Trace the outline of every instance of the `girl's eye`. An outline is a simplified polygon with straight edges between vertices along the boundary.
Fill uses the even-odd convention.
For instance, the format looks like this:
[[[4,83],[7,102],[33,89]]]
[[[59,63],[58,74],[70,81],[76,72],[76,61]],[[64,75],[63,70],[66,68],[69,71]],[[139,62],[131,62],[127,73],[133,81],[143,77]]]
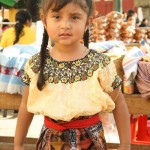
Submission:
[[[76,20],[80,18],[76,16],[72,16],[72,19]]]
[[[56,15],[58,16],[53,16],[53,18],[55,18],[57,20],[61,19],[60,18],[60,16]]]

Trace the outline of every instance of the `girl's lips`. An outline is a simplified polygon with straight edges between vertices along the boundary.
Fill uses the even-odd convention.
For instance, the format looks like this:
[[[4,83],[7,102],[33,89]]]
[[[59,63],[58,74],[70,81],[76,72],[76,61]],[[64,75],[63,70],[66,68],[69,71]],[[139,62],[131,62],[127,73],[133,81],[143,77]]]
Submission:
[[[67,33],[63,33],[58,36],[71,36],[71,34]]]
[[[63,38],[66,39],[64,38],[69,38],[71,35],[72,34],[64,33],[62,34],[60,34],[59,37]]]

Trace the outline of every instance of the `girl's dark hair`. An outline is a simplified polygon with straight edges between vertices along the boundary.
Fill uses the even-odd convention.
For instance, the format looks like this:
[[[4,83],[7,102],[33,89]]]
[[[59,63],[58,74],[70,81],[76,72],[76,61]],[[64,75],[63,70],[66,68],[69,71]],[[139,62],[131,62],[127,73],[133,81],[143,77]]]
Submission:
[[[84,42],[84,46],[88,48],[89,46],[89,30],[88,28],[84,34],[83,38]]]
[[[28,22],[26,21],[31,21],[31,15],[29,14],[30,13],[24,10],[21,10],[17,12],[15,18],[16,23],[14,27],[15,29],[15,39],[13,43],[14,44],[16,44],[19,40],[20,37],[24,35],[23,31],[24,25]]]
[[[48,43],[48,39],[49,39],[47,31],[44,29],[43,37],[42,46],[41,44],[40,58],[40,73],[38,79],[37,86],[39,90],[42,90],[45,84],[45,81],[43,72],[46,58],[46,52]]]
[[[88,18],[93,15],[94,5],[93,0],[60,0],[42,0],[41,3],[41,7],[42,11],[46,19],[47,12],[48,14],[49,9],[52,9],[54,11],[58,11],[68,4],[73,2],[75,5],[79,5],[87,14]],[[44,30],[43,39],[41,47],[40,56],[40,72],[37,84],[38,89],[41,90],[42,90],[45,84],[44,76],[43,72],[45,64],[46,51],[48,43],[48,35],[46,30]],[[89,41],[89,30],[87,29],[83,36],[84,44],[87,48],[88,47]],[[45,22],[46,24],[46,21]]]

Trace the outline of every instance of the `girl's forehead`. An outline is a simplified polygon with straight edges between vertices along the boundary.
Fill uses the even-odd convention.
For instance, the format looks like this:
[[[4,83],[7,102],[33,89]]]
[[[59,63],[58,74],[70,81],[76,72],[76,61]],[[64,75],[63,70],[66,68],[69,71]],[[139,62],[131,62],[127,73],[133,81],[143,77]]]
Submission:
[[[85,12],[85,10],[83,10],[83,8],[78,4],[76,4],[72,2],[69,3],[65,5],[65,6],[58,10],[55,10],[53,7],[49,8],[50,12],[64,12],[69,13],[70,11],[73,12]]]
[[[76,9],[80,9],[85,12],[88,16],[91,16],[93,12],[94,4],[93,0],[87,0],[89,1],[85,0],[43,0],[41,4],[41,14],[45,16],[47,15],[47,12],[48,14],[50,10],[54,12],[54,11],[57,12],[61,10],[69,5],[73,5]]]

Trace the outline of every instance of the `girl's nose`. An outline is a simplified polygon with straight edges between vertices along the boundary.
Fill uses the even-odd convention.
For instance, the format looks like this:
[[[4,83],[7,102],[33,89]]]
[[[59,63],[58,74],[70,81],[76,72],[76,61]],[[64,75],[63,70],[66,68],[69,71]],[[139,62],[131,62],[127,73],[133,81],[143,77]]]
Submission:
[[[66,20],[62,21],[61,25],[61,29],[70,29],[70,24],[68,20],[64,21]]]

